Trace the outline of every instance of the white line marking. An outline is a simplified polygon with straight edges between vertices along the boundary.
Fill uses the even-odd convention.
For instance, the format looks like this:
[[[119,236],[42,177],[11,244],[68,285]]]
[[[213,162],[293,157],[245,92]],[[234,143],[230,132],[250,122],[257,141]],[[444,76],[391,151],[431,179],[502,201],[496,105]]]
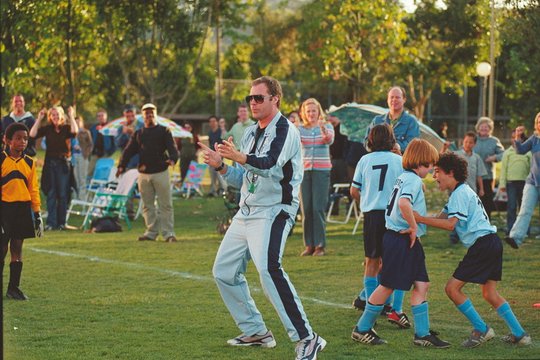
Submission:
[[[69,257],[82,259],[94,262],[116,265],[119,265],[132,268],[144,270],[150,270],[174,276],[178,276],[182,278],[200,281],[206,281],[215,282],[212,277],[190,274],[192,273],[170,270],[156,267],[146,266],[141,264],[121,261],[102,258],[94,256],[51,250],[43,249],[30,246],[25,246],[25,249],[40,253],[65,257]],[[315,298],[299,296],[302,300],[309,301],[318,304],[336,308],[351,309],[350,305],[339,304],[326,301]],[[261,288],[250,286],[250,291],[261,292]]]

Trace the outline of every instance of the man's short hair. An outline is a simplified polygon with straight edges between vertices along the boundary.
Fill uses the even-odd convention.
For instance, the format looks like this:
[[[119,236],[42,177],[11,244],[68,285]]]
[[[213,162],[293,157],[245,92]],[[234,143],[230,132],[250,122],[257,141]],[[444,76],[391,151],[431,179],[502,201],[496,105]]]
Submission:
[[[370,151],[390,151],[395,147],[396,141],[393,130],[388,124],[385,123],[374,126],[370,131],[368,136],[367,145]]]
[[[272,77],[268,76],[262,76],[252,81],[252,82],[251,86],[255,86],[261,84],[265,84],[267,87],[268,91],[270,95],[279,97],[279,99],[277,104],[278,108],[280,106],[280,102],[283,95],[282,88],[278,80]]]
[[[137,110],[136,106],[132,104],[126,104],[124,107],[123,111],[125,112],[130,111],[136,112]]]
[[[390,87],[387,92],[387,95],[392,89],[396,89],[395,88],[400,90],[404,99],[408,98],[407,97],[406,95],[406,91],[403,87],[395,85],[391,87]]]
[[[27,132],[28,133],[29,133],[29,129],[28,128],[24,123],[17,122],[9,125],[6,129],[5,134],[6,138],[10,140],[12,139],[15,132],[22,130]]]
[[[456,181],[460,183],[465,182],[468,176],[468,164],[466,160],[462,157],[452,152],[446,152],[440,155],[439,159],[435,165],[440,169],[441,169],[447,174],[452,173]]]

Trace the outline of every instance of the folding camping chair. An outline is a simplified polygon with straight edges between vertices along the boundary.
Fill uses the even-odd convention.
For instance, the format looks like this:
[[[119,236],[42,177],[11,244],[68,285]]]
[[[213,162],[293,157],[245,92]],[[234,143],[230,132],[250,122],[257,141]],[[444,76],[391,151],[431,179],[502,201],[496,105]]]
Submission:
[[[344,189],[349,189],[350,185],[349,183],[337,183],[333,185],[334,191],[330,196],[330,204],[327,215],[326,220],[328,223],[332,223],[345,224],[349,222],[351,217],[353,213],[356,220],[354,228],[352,234],[355,234],[361,218],[361,213],[356,202],[345,195],[341,191]],[[348,204],[347,214],[343,220],[339,220],[332,217],[332,211],[336,205],[339,206],[339,200],[347,200]]]
[[[82,226],[83,230],[88,228],[93,218],[108,216],[118,216],[119,219],[124,219],[129,229],[131,229],[131,223],[128,217],[126,205],[134,190],[139,173],[137,169],[132,169],[120,176],[116,189],[106,189],[96,192],[94,197],[91,202],[78,201],[74,202],[85,210],[76,214],[85,215]]]
[[[180,181],[180,177],[178,174],[174,174],[171,180],[171,189],[173,194],[180,194],[186,198],[191,197],[192,193],[196,193],[202,196],[204,195],[201,190],[201,184],[208,166],[207,164],[202,163],[198,163],[195,161],[191,161],[189,167],[188,171],[184,180],[183,183]]]
[[[110,182],[115,181],[116,175],[116,169],[114,166],[114,159],[110,158],[101,158],[97,160],[94,172],[91,178],[87,187],[87,196],[86,201],[91,201],[93,195],[98,191],[102,190],[107,187]]]

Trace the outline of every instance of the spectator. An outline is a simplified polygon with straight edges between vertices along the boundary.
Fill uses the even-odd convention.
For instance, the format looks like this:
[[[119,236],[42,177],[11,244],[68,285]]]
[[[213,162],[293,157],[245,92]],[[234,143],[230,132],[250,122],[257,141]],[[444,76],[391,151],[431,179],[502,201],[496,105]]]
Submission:
[[[518,205],[520,206],[526,179],[530,171],[532,156],[531,151],[523,155],[518,154],[513,146],[510,146],[503,154],[501,168],[501,172],[499,182],[499,190],[507,193],[507,226],[506,235],[508,235],[516,219]],[[512,141],[516,140],[523,142],[527,139],[524,126],[518,126],[512,133]]]
[[[348,145],[346,151],[345,161],[347,165],[347,182],[352,182],[354,175],[356,167],[361,158],[368,153],[365,147],[364,148],[364,143],[355,141],[348,140]],[[398,147],[400,145],[396,143]]]
[[[218,122],[219,123],[219,127],[222,135],[227,134],[228,131],[227,126],[227,122],[225,118],[221,117]]]
[[[210,129],[208,135],[209,147],[214,150],[216,149],[216,145],[222,143],[221,135],[222,133],[222,128],[220,128],[218,121],[216,116],[210,116],[208,120],[209,125]],[[222,194],[227,188],[226,182],[222,179],[218,172],[213,168],[209,169],[211,179],[210,190],[209,196],[218,196]]]
[[[198,136],[194,131],[192,126],[189,122],[185,122],[183,127],[192,134],[192,137],[186,137],[178,139],[177,142],[178,149],[180,152],[180,169],[181,181],[183,182],[188,172],[191,161],[197,161],[197,156],[198,144],[199,140]]]
[[[330,158],[330,146],[334,140],[334,127],[326,122],[324,112],[319,102],[314,97],[304,101],[300,108],[300,114],[303,124],[299,126],[304,164],[304,176],[301,187],[301,206],[305,249],[300,256],[325,256],[326,241],[325,226],[325,213],[328,202],[328,195],[332,165]]]
[[[132,135],[128,144],[123,152],[119,163],[117,177],[124,172],[130,160],[135,154],[139,154],[139,169],[138,185],[143,203],[143,215],[146,227],[145,233],[137,240],[142,241],[155,241],[161,230],[162,235],[166,242],[177,242],[174,232],[174,217],[168,167],[174,165],[178,159],[178,151],[170,131],[163,126],[156,124],[157,110],[155,105],[148,103],[141,108],[144,120],[144,127],[138,130]],[[158,209],[155,207],[156,198]]]
[[[531,168],[524,187],[523,192],[522,202],[518,216],[512,228],[508,237],[505,237],[505,240],[512,248],[517,249],[522,243],[527,233],[534,211],[540,200],[540,112],[535,116],[535,133],[532,135],[523,143],[519,140],[514,140],[514,145],[518,154],[524,154],[530,150],[532,154]]]
[[[494,123],[490,118],[486,117],[479,118],[475,127],[478,135],[476,144],[473,150],[476,153],[482,158],[487,174],[483,176],[483,185],[484,195],[480,197],[487,214],[490,219],[491,217],[491,213],[495,208],[493,199],[494,195],[495,167],[493,167],[493,163],[501,160],[503,155],[504,149],[499,139],[491,135],[494,128]]]
[[[92,138],[89,130],[85,129],[83,116],[78,116],[74,117],[78,127],[78,132],[76,137],[72,138],[72,162],[77,190],[77,198],[81,200],[86,200],[87,194],[87,183],[89,159],[93,148]]]
[[[348,137],[340,133],[340,120],[336,117],[328,114],[328,121],[333,126],[334,132],[334,142],[330,146],[330,154],[332,166],[330,183],[332,185],[336,183],[344,183],[348,182],[347,164],[345,160],[348,148]]]
[[[12,110],[10,114],[5,116],[1,121],[0,126],[0,145],[2,144],[4,132],[10,124],[17,122],[22,123],[26,125],[28,129],[32,128],[35,122],[34,116],[29,112],[25,110],[25,100],[22,94],[15,94],[12,99],[11,106]],[[28,145],[24,153],[32,157],[36,155],[35,140],[31,138],[28,141]]]
[[[296,127],[298,127],[300,126],[302,122],[299,115],[297,111],[293,111],[289,113],[288,118]]]
[[[442,139],[446,140],[448,136],[448,125],[446,121],[442,122],[437,133]]]
[[[247,128],[256,123],[248,117],[249,115],[247,105],[241,104],[238,108],[237,112],[238,120],[232,127],[226,135],[222,135],[222,139],[227,139],[232,136],[234,144],[238,148],[240,148],[240,143],[243,135]]]
[[[46,147],[45,160],[42,172],[41,190],[46,194],[47,200],[47,212],[48,212],[45,230],[64,230],[66,225],[66,219],[70,182],[71,162],[70,164],[71,150],[71,142],[69,139],[74,138],[78,132],[78,127],[74,119],[75,111],[73,107],[68,107],[68,114],[69,124],[66,124],[65,114],[63,108],[59,106],[54,106],[47,111],[44,109],[41,110],[36,121],[29,134],[31,138],[38,139],[45,136]],[[40,128],[41,122],[47,113],[48,124]]]
[[[379,115],[374,118],[367,130],[365,138],[367,141],[367,137],[372,127],[378,124],[385,123],[389,124],[393,128],[397,143],[399,144],[402,152],[404,153],[411,140],[420,136],[418,121],[415,116],[411,115],[403,108],[406,101],[406,92],[402,87],[394,86],[388,91],[387,98],[387,103],[389,108],[389,112],[383,115]]]
[[[327,342],[312,330],[299,298],[281,263],[287,236],[292,226],[298,207],[298,195],[302,174],[302,163],[299,133],[279,111],[282,90],[278,81],[269,77],[263,77],[254,81],[246,101],[250,106],[254,117],[259,121],[258,125],[248,128],[241,142],[240,152],[231,141],[226,141],[218,147],[217,153],[202,144],[206,163],[220,172],[231,186],[241,189],[240,209],[235,216],[219,248],[213,268],[213,274],[223,299],[235,321],[243,334],[226,342],[230,345],[271,348],[277,345],[272,333],[268,330],[252,297],[244,274],[249,260],[252,259],[256,267],[264,293],[275,307],[291,340],[296,341],[296,359],[316,359],[318,352],[324,349]],[[231,168],[223,163],[223,157],[234,161],[239,165]]]
[[[122,131],[117,134],[115,138],[115,146],[122,151],[124,150],[134,132],[139,129],[143,126],[136,118],[137,113],[137,109],[135,105],[131,104],[127,104],[124,108],[123,113],[125,120],[125,125],[122,126]],[[126,167],[126,170],[137,168],[139,161],[139,155],[135,154],[130,160]]]
[[[115,149],[114,137],[110,136],[104,136],[100,131],[103,127],[107,125],[107,113],[104,109],[100,109],[97,113],[97,117],[98,123],[90,128],[90,132],[92,136],[93,146],[92,157],[91,155],[89,166],[88,173],[93,175],[96,163],[99,158],[106,157],[110,157],[114,153]]]

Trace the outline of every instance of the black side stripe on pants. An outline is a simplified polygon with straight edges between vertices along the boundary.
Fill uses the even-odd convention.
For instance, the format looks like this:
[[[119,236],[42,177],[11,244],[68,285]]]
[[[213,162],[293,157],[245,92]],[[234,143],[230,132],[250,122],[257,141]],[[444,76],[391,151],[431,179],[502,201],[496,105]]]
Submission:
[[[299,335],[300,339],[307,337],[309,333],[306,327],[300,311],[294,299],[293,293],[289,285],[289,282],[285,279],[283,270],[279,261],[279,256],[282,240],[284,236],[283,232],[289,215],[285,211],[281,211],[277,216],[272,224],[268,252],[268,270],[289,318]]]

